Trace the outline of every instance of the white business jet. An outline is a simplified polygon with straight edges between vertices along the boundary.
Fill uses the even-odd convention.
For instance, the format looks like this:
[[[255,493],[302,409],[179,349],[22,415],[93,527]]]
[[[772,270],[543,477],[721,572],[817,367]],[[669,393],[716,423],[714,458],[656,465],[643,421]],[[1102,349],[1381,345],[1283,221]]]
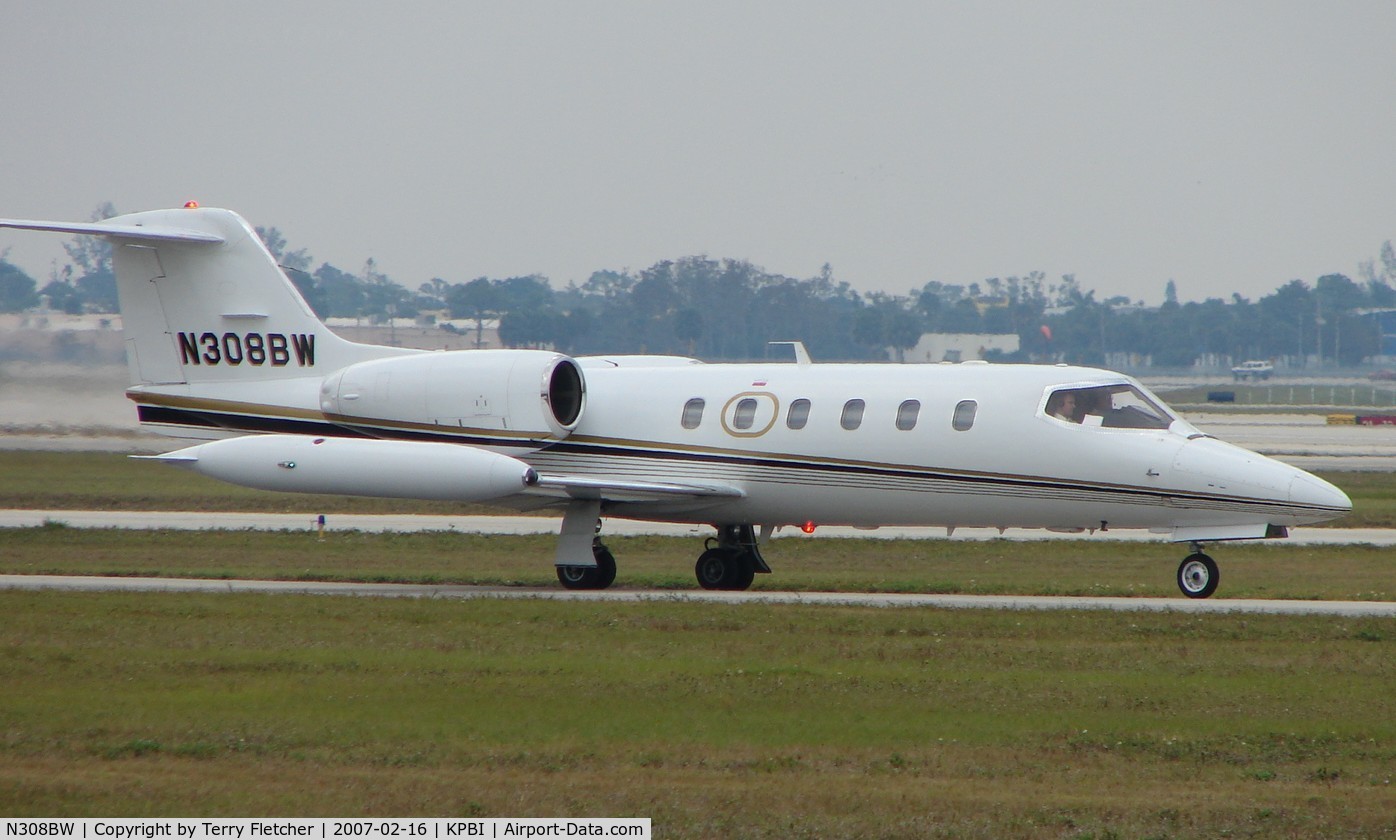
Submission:
[[[1203,542],[1286,536],[1288,527],[1328,521],[1351,510],[1349,497],[1331,484],[1300,470],[1208,436],[1172,412],[1135,379],[1083,366],[814,364],[797,344],[794,363],[705,364],[689,358],[644,356],[574,357],[543,350],[425,351],[351,343],[334,335],[315,316],[246,221],[232,212],[191,206],[138,213],[89,224],[0,219],[0,227],[103,236],[112,242],[131,381],[128,393],[143,425],[174,435],[210,441],[155,457],[224,481],[265,490],[495,503],[522,509],[555,506],[564,514],[554,563],[563,586],[597,590],[613,583],[617,564],[598,536],[602,516],[712,525],[716,530],[696,562],[696,577],[704,588],[742,590],[769,568],[759,548],[776,528],[828,525],[1035,528],[1071,532],[1142,528],[1193,547],[1176,572],[1181,591],[1194,599],[1212,595],[1220,578]]]

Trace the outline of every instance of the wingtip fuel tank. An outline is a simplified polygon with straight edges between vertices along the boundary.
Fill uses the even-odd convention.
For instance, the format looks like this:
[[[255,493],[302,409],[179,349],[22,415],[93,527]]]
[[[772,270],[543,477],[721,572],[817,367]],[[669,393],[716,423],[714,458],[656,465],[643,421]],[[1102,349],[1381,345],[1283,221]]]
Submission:
[[[495,452],[443,443],[281,435],[254,435],[214,441],[154,457],[219,480],[263,490],[306,493],[320,493],[469,502],[500,498],[520,492],[537,481],[537,473],[523,461]]]

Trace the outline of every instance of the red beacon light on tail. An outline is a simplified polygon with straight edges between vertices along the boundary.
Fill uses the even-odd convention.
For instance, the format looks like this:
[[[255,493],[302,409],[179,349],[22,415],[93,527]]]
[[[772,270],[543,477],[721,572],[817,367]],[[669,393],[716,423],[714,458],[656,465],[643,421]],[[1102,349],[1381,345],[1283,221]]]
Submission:
[[[185,202],[183,206],[186,209],[198,209],[200,205],[197,200],[190,200]]]

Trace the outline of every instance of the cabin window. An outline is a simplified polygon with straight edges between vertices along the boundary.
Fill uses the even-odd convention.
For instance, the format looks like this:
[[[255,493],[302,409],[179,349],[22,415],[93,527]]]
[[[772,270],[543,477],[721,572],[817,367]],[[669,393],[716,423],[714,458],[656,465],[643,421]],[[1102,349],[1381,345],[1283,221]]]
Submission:
[[[753,425],[757,409],[757,400],[750,398],[744,398],[737,403],[732,424],[734,429],[743,430],[749,430]]]
[[[914,429],[918,418],[920,407],[919,401],[915,400],[905,400],[899,407],[895,423],[898,430],[908,431]]]
[[[860,399],[852,399],[845,403],[840,420],[842,428],[846,430],[856,430],[861,424],[863,417],[865,406],[865,402]]]
[[[705,405],[705,400],[701,398],[692,398],[686,402],[682,413],[681,424],[684,429],[696,429],[700,425]]]
[[[952,428],[957,431],[966,431],[973,427],[977,411],[977,400],[962,400],[955,407],[952,419]]]
[[[1045,408],[1046,415],[1061,421],[1091,427],[1163,430],[1169,428],[1174,418],[1172,414],[1144,392],[1131,385],[1122,383],[1115,385],[1058,389],[1049,396]]]
[[[803,429],[807,424],[811,405],[810,400],[801,398],[793,401],[789,406],[786,423],[787,427],[793,430]]]

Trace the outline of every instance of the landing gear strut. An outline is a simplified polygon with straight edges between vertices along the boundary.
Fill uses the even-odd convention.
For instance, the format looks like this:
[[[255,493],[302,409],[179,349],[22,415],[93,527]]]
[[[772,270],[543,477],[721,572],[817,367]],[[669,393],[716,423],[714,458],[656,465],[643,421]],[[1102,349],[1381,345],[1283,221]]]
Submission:
[[[555,561],[557,578],[565,588],[576,590],[598,590],[607,588],[614,582],[616,575],[616,564],[613,556],[600,540],[600,500],[575,500],[569,504],[565,513]],[[595,565],[584,565],[588,551]]]
[[[1190,598],[1201,599],[1211,596],[1217,589],[1220,577],[1217,565],[1211,557],[1203,553],[1201,544],[1194,542],[1192,545],[1193,553],[1184,559],[1178,568],[1177,577],[1178,586],[1184,595]]]
[[[716,540],[709,538],[707,548],[699,557],[695,566],[695,574],[700,587],[709,590],[744,591],[750,587],[757,573],[770,573],[770,569],[761,555],[753,525],[725,525],[718,527],[719,534]]]

